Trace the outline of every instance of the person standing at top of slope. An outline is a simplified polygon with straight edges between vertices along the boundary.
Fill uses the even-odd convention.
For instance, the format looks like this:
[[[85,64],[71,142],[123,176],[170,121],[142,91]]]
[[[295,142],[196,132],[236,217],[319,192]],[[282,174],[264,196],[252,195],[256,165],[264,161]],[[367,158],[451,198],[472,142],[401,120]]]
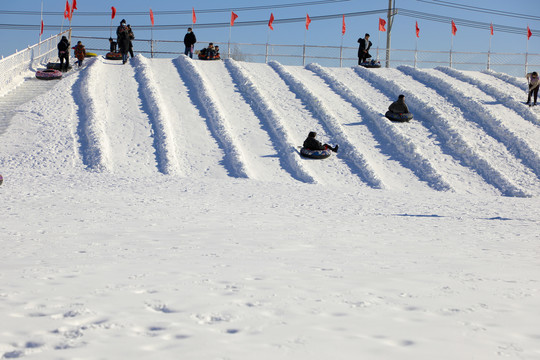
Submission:
[[[63,71],[67,71],[69,68],[69,61],[70,43],[66,36],[62,36],[61,40],[58,44],[57,47],[58,51],[58,55],[60,62],[60,70]]]
[[[390,112],[397,114],[404,114],[409,113],[409,110],[407,105],[406,104],[404,98],[406,97],[403,95],[398,95],[398,100],[392,103],[388,108]]]
[[[196,37],[194,33],[193,32],[191,27],[189,27],[186,34],[184,38],[185,50],[184,54],[190,57],[191,58],[193,58],[193,53],[194,45],[196,42]]]
[[[77,45],[74,48],[74,52],[75,56],[78,60],[78,65],[80,69],[81,65],[82,67],[83,61],[86,55],[86,51],[84,46],[81,41],[78,41]]]
[[[131,58],[134,58],[133,45],[132,40],[136,39],[135,38],[134,34],[130,25],[129,24],[127,25],[129,40],[129,51]]]
[[[359,45],[358,54],[358,59],[359,57],[358,63],[359,65],[367,60],[367,59],[373,57],[369,54],[369,50],[372,45],[372,41],[369,41],[370,35],[366,33],[364,38],[359,38],[358,41]]]
[[[534,93],[534,104],[532,105],[537,105],[537,99],[540,86],[540,80],[539,76],[537,72],[527,73],[526,77],[528,81],[529,89],[527,102],[526,104],[530,105],[531,99],[531,97]]]
[[[120,51],[122,55],[122,60],[124,65],[125,64],[127,60],[127,55],[129,51],[130,40],[129,35],[129,31],[126,24],[126,19],[122,19],[120,25],[117,29],[117,40]]]
[[[325,150],[329,149],[337,153],[338,149],[339,146],[337,145],[333,147],[327,144],[323,144],[319,141],[316,138],[316,132],[311,131],[313,132],[309,132],[308,136],[304,142],[303,147],[309,150]]]

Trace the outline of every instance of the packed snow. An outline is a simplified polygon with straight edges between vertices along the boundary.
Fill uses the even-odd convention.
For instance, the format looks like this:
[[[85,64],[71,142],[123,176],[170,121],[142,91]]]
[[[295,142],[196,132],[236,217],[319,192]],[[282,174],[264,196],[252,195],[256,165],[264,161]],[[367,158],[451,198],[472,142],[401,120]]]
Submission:
[[[95,57],[57,81],[40,83],[30,71],[0,96],[0,197],[2,205],[0,228],[0,358],[8,359],[307,359],[540,359],[540,108],[526,106],[525,80],[498,73],[400,67],[396,69],[330,68],[314,64],[301,67],[233,61],[194,61],[184,56],[174,59],[150,59],[139,55],[126,64]],[[324,160],[302,159],[298,151],[309,131],[316,131],[319,141],[340,145],[339,152]],[[384,117],[386,109],[402,93],[415,118],[409,123],[392,123]]]

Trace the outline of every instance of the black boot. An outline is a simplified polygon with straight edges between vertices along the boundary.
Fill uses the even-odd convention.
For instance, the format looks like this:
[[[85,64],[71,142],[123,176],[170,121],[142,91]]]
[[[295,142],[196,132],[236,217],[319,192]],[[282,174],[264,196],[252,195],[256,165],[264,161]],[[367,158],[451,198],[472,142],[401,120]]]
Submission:
[[[339,145],[336,145],[332,150],[337,153],[338,151]]]

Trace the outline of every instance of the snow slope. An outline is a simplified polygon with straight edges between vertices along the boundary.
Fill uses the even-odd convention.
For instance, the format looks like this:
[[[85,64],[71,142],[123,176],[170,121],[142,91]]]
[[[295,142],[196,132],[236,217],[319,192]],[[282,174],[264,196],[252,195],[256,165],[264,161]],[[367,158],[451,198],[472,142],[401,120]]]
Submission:
[[[176,59],[148,59],[139,55],[125,65],[97,57],[31,97],[27,89],[30,78],[0,99],[1,111],[12,93],[19,98],[0,131],[0,158],[2,217],[0,224],[0,358],[42,359],[352,359],[494,359],[540,359],[538,320],[540,313],[539,209],[540,201],[540,119],[536,108],[527,108],[521,80],[497,73],[402,67],[395,69],[325,68],[315,64],[302,67],[229,61],[193,61],[183,56]],[[300,158],[299,148],[309,131],[317,131],[320,141],[341,145],[338,153],[323,161]],[[409,123],[391,123],[383,117],[388,106],[402,92],[415,118]]]

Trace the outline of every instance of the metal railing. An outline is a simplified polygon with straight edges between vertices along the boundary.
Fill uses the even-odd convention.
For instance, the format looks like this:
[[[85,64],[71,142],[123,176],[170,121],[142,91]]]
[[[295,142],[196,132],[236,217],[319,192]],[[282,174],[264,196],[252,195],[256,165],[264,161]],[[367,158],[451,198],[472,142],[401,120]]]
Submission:
[[[57,45],[61,37],[66,34],[70,35],[70,29],[59,34],[51,36],[51,37],[23,50],[17,52],[7,57],[0,59],[0,96],[8,89],[11,82],[18,76],[26,71],[34,69],[38,65],[44,64],[58,57],[57,49]]]
[[[489,69],[517,76],[522,76],[532,68],[540,68],[540,54],[476,52],[438,51],[414,50],[390,49],[390,61],[388,66],[395,67],[402,65],[427,68],[439,66],[447,66],[464,70],[482,70]],[[290,45],[239,43],[220,43],[214,41],[214,45],[220,45],[221,58],[230,58],[243,61],[256,62],[267,62],[275,59],[285,65],[304,65],[311,62],[316,62],[323,66],[337,67],[358,65],[357,47],[324,46],[314,45]],[[134,51],[150,57],[175,57],[184,53],[184,45],[182,41],[162,40],[147,40],[135,39],[133,43]],[[87,51],[100,52],[106,53],[109,49],[108,38],[79,36],[76,40],[82,40],[86,47]],[[386,66],[386,48],[372,48],[371,53],[375,59],[380,58],[382,66]],[[207,45],[208,41],[199,41],[196,45],[196,49],[201,49]]]

